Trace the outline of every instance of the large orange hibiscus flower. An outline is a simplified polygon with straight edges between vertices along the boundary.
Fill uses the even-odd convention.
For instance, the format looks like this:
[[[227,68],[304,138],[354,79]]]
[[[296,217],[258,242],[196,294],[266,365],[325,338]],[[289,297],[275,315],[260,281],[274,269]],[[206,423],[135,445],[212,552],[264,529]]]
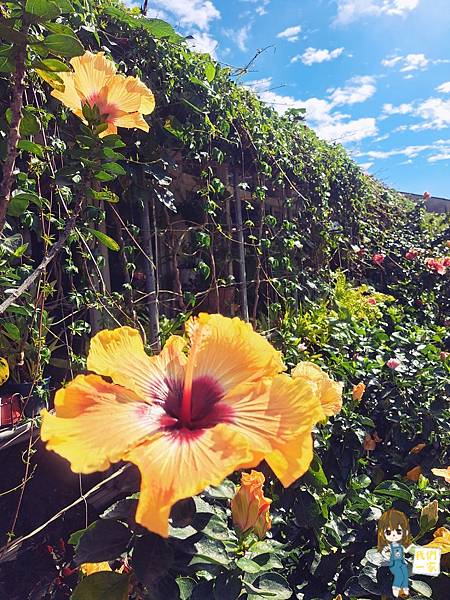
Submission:
[[[88,51],[83,56],[72,58],[70,62],[73,68],[73,72],[61,72],[57,74],[64,84],[64,92],[54,88],[52,95],[73,111],[79,117],[86,122],[83,115],[83,106],[87,103],[91,108],[98,107],[101,123],[107,123],[108,127],[100,136],[116,133],[118,127],[133,128],[149,131],[149,126],[143,116],[152,112],[155,107],[154,95],[138,78],[116,74],[116,65],[111,61],[106,59],[103,52],[95,54]]]
[[[139,332],[127,327],[102,331],[92,339],[87,365],[95,374],[78,376],[65,388],[58,391],[55,400],[56,415],[43,411],[41,435],[48,448],[67,458],[74,472],[87,473],[107,469],[113,461],[126,460],[138,465],[141,475],[141,492],[135,520],[152,531],[167,537],[170,511],[175,502],[199,493],[208,485],[216,485],[236,469],[256,466],[264,457],[285,486],[289,485],[307,470],[312,458],[312,426],[326,417],[316,387],[305,377],[294,379],[283,373],[284,367],[279,353],[248,324],[236,318],[202,314],[187,323],[187,339],[172,335],[159,355],[151,357],[146,354]],[[110,378],[112,383],[105,381],[101,376]]]

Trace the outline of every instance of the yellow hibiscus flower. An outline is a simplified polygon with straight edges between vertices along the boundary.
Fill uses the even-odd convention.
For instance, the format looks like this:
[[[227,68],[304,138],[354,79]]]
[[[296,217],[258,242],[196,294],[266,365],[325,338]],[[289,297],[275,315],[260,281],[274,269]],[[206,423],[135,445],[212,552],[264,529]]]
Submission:
[[[142,116],[154,112],[155,102],[153,94],[140,80],[134,77],[116,74],[116,67],[114,63],[106,58],[102,52],[95,54],[88,51],[82,56],[72,58],[70,62],[73,68],[73,72],[61,72],[57,74],[64,84],[64,92],[54,88],[51,95],[59,100],[86,123],[83,113],[83,106],[87,104],[92,108],[97,107],[102,123],[107,123],[108,128],[99,135],[101,136],[117,133],[117,127],[134,128],[149,131],[149,125]]]
[[[284,485],[288,486],[308,470],[313,454],[311,429],[325,416],[316,388],[305,378],[294,379],[283,373],[284,367],[279,353],[246,322],[217,315],[200,314],[186,325],[188,343],[183,337],[171,336],[159,356],[146,355],[140,333],[128,327],[102,331],[92,339],[87,362],[88,369],[96,374],[80,375],[55,395],[55,416],[44,410],[41,435],[48,448],[67,458],[74,472],[89,473],[107,469],[113,461],[126,460],[137,465],[141,473],[141,491],[136,516],[137,522],[162,536],[168,536],[168,522],[171,508],[178,500],[198,494],[208,485],[216,485],[234,470],[254,467],[264,458]],[[101,377],[111,378],[112,384]],[[188,344],[188,354],[183,353]]]

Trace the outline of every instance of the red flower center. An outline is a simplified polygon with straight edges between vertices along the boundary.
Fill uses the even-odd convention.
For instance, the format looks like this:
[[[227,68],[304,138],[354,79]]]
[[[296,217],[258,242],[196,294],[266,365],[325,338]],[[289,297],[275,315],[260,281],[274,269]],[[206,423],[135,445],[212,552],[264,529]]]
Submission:
[[[167,416],[162,424],[165,430],[176,430],[183,429],[196,430],[210,428],[220,423],[231,422],[235,413],[232,408],[222,401],[224,394],[222,387],[217,381],[208,376],[193,378],[190,405],[190,413],[187,418],[182,416],[183,381],[172,381],[168,386],[168,393],[163,405]]]

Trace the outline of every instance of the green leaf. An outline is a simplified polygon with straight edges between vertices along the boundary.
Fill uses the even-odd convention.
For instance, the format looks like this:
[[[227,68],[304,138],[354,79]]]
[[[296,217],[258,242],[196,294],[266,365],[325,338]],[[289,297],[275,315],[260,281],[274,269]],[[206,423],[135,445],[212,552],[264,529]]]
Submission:
[[[84,578],[76,587],[71,597],[71,600],[127,600],[129,596],[129,576],[125,574],[121,574],[112,572],[99,572]]]
[[[14,341],[19,341],[21,337],[20,330],[15,324],[7,322],[3,324],[3,328],[7,336]]]
[[[252,584],[244,583],[244,585],[248,591],[248,600],[260,600],[262,599],[285,600],[292,598],[293,593],[288,583],[285,578],[278,574],[269,572],[259,576]]]
[[[112,560],[117,558],[126,550],[132,534],[128,527],[118,521],[108,520],[96,520],[92,526],[87,529],[81,537],[77,545],[75,553],[74,560],[78,565],[87,562],[99,562]]]
[[[82,55],[84,54],[84,48],[78,38],[63,34],[50,34],[45,39],[43,43],[48,50],[53,54],[60,56],[69,57],[69,58]]]
[[[434,500],[422,508],[420,516],[420,531],[425,533],[431,529],[436,525],[438,518],[438,501]]]
[[[411,580],[410,582],[410,586],[413,590],[417,592],[422,596],[426,598],[431,598],[433,593],[433,591],[431,587],[426,583],[420,580]]]
[[[208,82],[212,82],[214,80],[216,72],[216,68],[212,62],[208,62],[205,67],[205,75]]]
[[[71,70],[67,64],[62,61],[58,59],[51,58],[49,59],[44,59],[37,62],[34,66],[40,69],[51,72],[66,72]]]
[[[387,496],[395,498],[404,500],[410,504],[412,500],[412,496],[410,491],[407,485],[401,482],[392,480],[388,480],[383,482],[376,487],[372,492],[377,495]]]
[[[236,486],[231,480],[225,479],[220,485],[216,486],[209,486],[205,491],[205,495],[211,498],[226,500],[231,500],[234,496],[236,492]]]
[[[110,173],[117,175],[125,175],[126,173],[125,169],[119,164],[117,163],[111,162],[113,163],[107,163],[102,165],[102,169],[107,172]]]
[[[196,581],[188,577],[177,577],[176,582],[180,591],[180,600],[190,600],[193,591],[196,585]]]
[[[96,172],[95,178],[99,180],[100,181],[106,182],[115,180],[117,176],[106,172],[107,171],[102,170],[97,173]]]
[[[118,203],[120,199],[118,195],[109,190],[104,190],[100,192],[98,192],[92,189],[90,189],[90,193],[92,197],[96,200],[109,202],[112,203]]]
[[[237,574],[229,573],[222,573],[217,576],[214,585],[214,600],[236,600],[240,595],[242,588],[242,582]]]
[[[157,581],[163,578],[168,574],[173,562],[173,551],[166,540],[155,534],[150,533],[143,536],[139,536],[134,545],[132,559],[132,565],[140,582],[149,587],[154,586]]]
[[[25,110],[22,116],[20,124],[20,135],[25,136],[34,135],[40,131],[40,125],[39,121],[35,115],[31,112]]]
[[[26,0],[25,11],[30,14],[34,17],[36,21],[49,21],[54,19],[60,15],[61,11],[56,2],[49,0]]]
[[[327,486],[328,482],[327,478],[323,470],[321,461],[317,453],[314,453],[312,461],[310,465],[309,472],[320,486]]]
[[[65,87],[63,80],[55,73],[47,71],[40,69],[36,69],[35,71],[41,79],[42,79],[47,83],[53,88],[59,91],[64,91]]]
[[[205,538],[195,544],[196,553],[191,561],[190,565],[205,563],[211,563],[225,566],[229,564],[230,560],[227,554],[225,547],[222,542]]]
[[[113,251],[118,251],[120,248],[119,244],[112,238],[106,234],[100,231],[90,228],[89,227],[89,231],[104,245],[108,248]]]
[[[144,25],[147,32],[152,36],[156,38],[163,38],[179,40],[182,38],[178,35],[170,24],[160,19],[152,18],[154,19],[145,19]]]
[[[259,564],[249,558],[243,557],[238,560],[236,564],[241,570],[245,572],[254,574],[259,572],[263,569],[262,568]]]
[[[14,217],[18,217],[22,215],[28,207],[29,201],[26,194],[18,194],[11,197],[8,207],[7,212],[8,215]]]
[[[19,150],[23,150],[40,158],[40,159],[44,159],[44,147],[28,140],[20,140],[17,146]]]

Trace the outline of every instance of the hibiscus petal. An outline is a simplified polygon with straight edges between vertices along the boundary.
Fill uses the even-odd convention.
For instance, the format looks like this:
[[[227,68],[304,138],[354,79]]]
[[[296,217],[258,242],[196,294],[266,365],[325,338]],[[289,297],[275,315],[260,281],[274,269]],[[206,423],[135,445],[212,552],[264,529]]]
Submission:
[[[139,111],[140,105],[141,105],[142,93],[137,90],[136,86],[130,86],[128,82],[128,78],[123,75],[117,74],[110,78],[102,90],[101,95],[104,102],[108,105],[117,107],[119,110],[130,113]]]
[[[57,74],[64,83],[64,91],[60,91],[55,88],[51,93],[51,95],[61,101],[66,106],[74,112],[79,111],[81,114],[82,105],[80,96],[75,87],[74,80],[74,73],[62,72]]]
[[[334,381],[330,376],[317,365],[308,361],[305,361],[300,363],[293,369],[291,374],[293,378],[301,378],[310,382],[317,387],[317,390],[324,414],[324,417],[336,415],[342,409],[342,391],[343,387],[342,383]]]
[[[100,375],[109,377],[116,383],[136,392],[141,397],[150,402],[155,401],[164,402],[167,398],[169,391],[181,383],[184,377],[184,366],[186,359],[182,351],[185,341],[180,336],[172,336],[167,342],[159,355],[150,357],[145,353],[142,339],[138,331],[128,327],[122,327],[112,330],[105,330],[100,332],[92,339],[87,360],[87,368]]]
[[[126,83],[127,90],[131,93],[138,93],[140,96],[140,101],[139,112],[143,114],[149,114],[154,111],[155,105],[155,99],[153,94],[149,88],[141,81],[134,77],[128,77]]]
[[[43,410],[42,415],[41,439],[47,444],[47,449],[55,451],[69,461],[74,472],[89,473],[107,469],[111,463],[121,460],[124,452],[145,438],[154,434],[160,429],[161,421],[165,414],[162,408],[157,405],[150,406],[129,390],[107,382],[95,375],[79,375],[65,388],[58,391],[55,398],[56,416]]]
[[[103,52],[94,54],[88,51],[83,56],[75,57],[70,61],[74,69],[74,83],[77,90],[85,100],[92,100],[99,94],[102,89],[115,74],[116,70],[115,64],[110,60],[106,59]]]
[[[191,349],[192,354],[195,349],[195,377],[208,376],[218,381],[226,394],[241,383],[258,381],[263,377],[271,377],[284,370],[280,352],[276,351],[265,338],[253,330],[252,326],[237,318],[231,319],[218,314],[210,315],[201,313],[198,318],[191,320],[186,327],[189,336],[200,347]]]
[[[228,475],[233,472],[238,464],[249,459],[250,455],[247,441],[237,433],[229,431],[223,424],[213,428],[196,431],[183,430],[161,433],[130,451],[125,458],[138,466],[142,476],[140,497],[135,520],[148,529],[164,537],[168,537],[168,523],[171,507],[179,500],[198,494],[208,485],[217,485]]]
[[[149,131],[149,125],[145,120],[140,112],[135,112],[116,117],[113,121],[116,127],[135,128],[140,129],[144,131]]]
[[[239,468],[248,468],[257,465],[264,457],[284,485],[289,485],[307,470],[312,459],[312,438],[311,433],[313,425],[323,418],[323,412],[317,395],[313,386],[305,379],[293,379],[285,374],[280,374],[273,379],[249,387],[247,395],[244,392],[244,385],[224,397],[223,402],[229,404],[233,412],[231,423],[226,426],[242,433],[249,441],[254,456],[249,463],[241,464]]]

